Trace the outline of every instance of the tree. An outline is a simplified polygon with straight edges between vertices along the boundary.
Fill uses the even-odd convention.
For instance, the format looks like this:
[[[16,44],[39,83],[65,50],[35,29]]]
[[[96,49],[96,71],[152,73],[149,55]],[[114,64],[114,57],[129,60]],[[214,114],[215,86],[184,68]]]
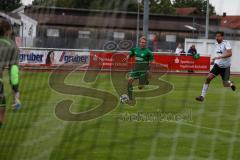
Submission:
[[[176,8],[182,8],[191,7],[195,7],[200,11],[205,14],[206,14],[207,8],[207,1],[205,0],[174,0],[173,2],[173,6]],[[215,7],[211,4],[209,4],[209,11],[210,15],[212,15],[216,14],[215,9]]]
[[[150,12],[153,13],[169,14],[173,14],[175,13],[175,9],[172,4],[170,0],[150,0]]]
[[[33,0],[33,5],[53,6],[59,7],[78,8],[90,9],[109,10],[114,10],[125,11],[136,12],[138,9],[138,0]],[[164,13],[168,14],[173,13],[176,11],[171,3],[171,0],[150,0],[150,12],[153,13]],[[143,0],[142,1],[140,5],[140,11],[143,11]]]
[[[112,10],[125,11],[136,12],[138,9],[138,0],[33,0],[33,5],[53,6],[57,7],[76,8],[92,9],[107,10]],[[200,11],[203,13],[206,13],[206,9],[207,5],[206,0],[174,0],[173,3],[169,0],[149,0],[150,2],[150,12],[152,13],[171,14],[175,14],[175,8],[195,7]],[[216,14],[215,13],[215,9],[210,3],[210,15]],[[142,1],[140,5],[140,10],[142,13],[144,4],[143,0]]]
[[[0,0],[0,5],[1,3],[0,7],[0,11],[8,12],[13,10],[16,9],[22,5],[21,0]]]
[[[130,1],[124,0],[33,0],[33,5],[51,6],[59,7],[74,8],[94,9],[111,10],[118,9],[120,10],[123,9],[127,9],[128,5],[128,4],[125,3]],[[131,1],[133,0],[129,0]]]

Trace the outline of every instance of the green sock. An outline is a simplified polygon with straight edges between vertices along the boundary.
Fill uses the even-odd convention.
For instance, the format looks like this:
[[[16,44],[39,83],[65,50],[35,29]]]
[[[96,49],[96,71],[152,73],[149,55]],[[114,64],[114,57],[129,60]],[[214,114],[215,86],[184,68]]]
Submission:
[[[134,99],[133,98],[132,96],[133,88],[132,84],[128,84],[128,95],[130,100]]]

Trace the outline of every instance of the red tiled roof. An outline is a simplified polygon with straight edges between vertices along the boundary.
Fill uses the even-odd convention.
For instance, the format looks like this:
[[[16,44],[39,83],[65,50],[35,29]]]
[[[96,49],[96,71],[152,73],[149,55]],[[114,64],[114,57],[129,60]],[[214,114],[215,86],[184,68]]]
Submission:
[[[222,16],[221,22],[221,26],[224,27],[232,29],[240,29],[240,16],[224,16],[223,18]]]
[[[197,8],[193,7],[191,8],[176,8],[176,14],[181,15],[192,15],[200,13],[199,12]]]

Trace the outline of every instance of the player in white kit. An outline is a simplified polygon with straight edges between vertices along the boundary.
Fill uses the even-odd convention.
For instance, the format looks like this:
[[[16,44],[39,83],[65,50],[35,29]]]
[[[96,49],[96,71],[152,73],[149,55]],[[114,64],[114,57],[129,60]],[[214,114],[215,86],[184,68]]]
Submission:
[[[222,78],[224,87],[228,87],[232,89],[234,91],[236,90],[236,86],[234,85],[232,81],[228,80],[230,79],[230,70],[231,64],[232,50],[231,46],[228,41],[224,40],[224,32],[216,32],[216,41],[217,41],[215,46],[216,48],[216,54],[214,58],[212,60],[211,64],[215,64],[214,65],[207,78],[206,79],[204,86],[203,84],[202,92],[201,96],[197,97],[196,96],[196,100],[201,102],[204,101],[210,82],[217,76],[220,74]]]

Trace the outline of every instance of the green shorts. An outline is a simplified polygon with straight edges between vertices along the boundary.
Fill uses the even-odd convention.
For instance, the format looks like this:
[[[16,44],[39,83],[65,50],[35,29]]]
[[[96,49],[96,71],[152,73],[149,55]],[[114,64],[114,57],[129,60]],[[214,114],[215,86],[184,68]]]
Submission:
[[[4,107],[5,109],[6,105],[6,100],[4,94],[4,86],[2,81],[0,78],[0,108],[3,108]]]
[[[133,79],[139,79],[139,84],[141,85],[145,85],[148,80],[148,71],[138,71],[134,70],[129,73],[129,77],[131,77]]]
[[[129,78],[130,77],[133,79],[139,79],[139,84],[142,85],[147,84],[148,82],[148,75],[149,71],[150,67],[149,69],[149,63],[147,62],[138,63],[140,62],[136,63],[133,69],[129,74]]]

